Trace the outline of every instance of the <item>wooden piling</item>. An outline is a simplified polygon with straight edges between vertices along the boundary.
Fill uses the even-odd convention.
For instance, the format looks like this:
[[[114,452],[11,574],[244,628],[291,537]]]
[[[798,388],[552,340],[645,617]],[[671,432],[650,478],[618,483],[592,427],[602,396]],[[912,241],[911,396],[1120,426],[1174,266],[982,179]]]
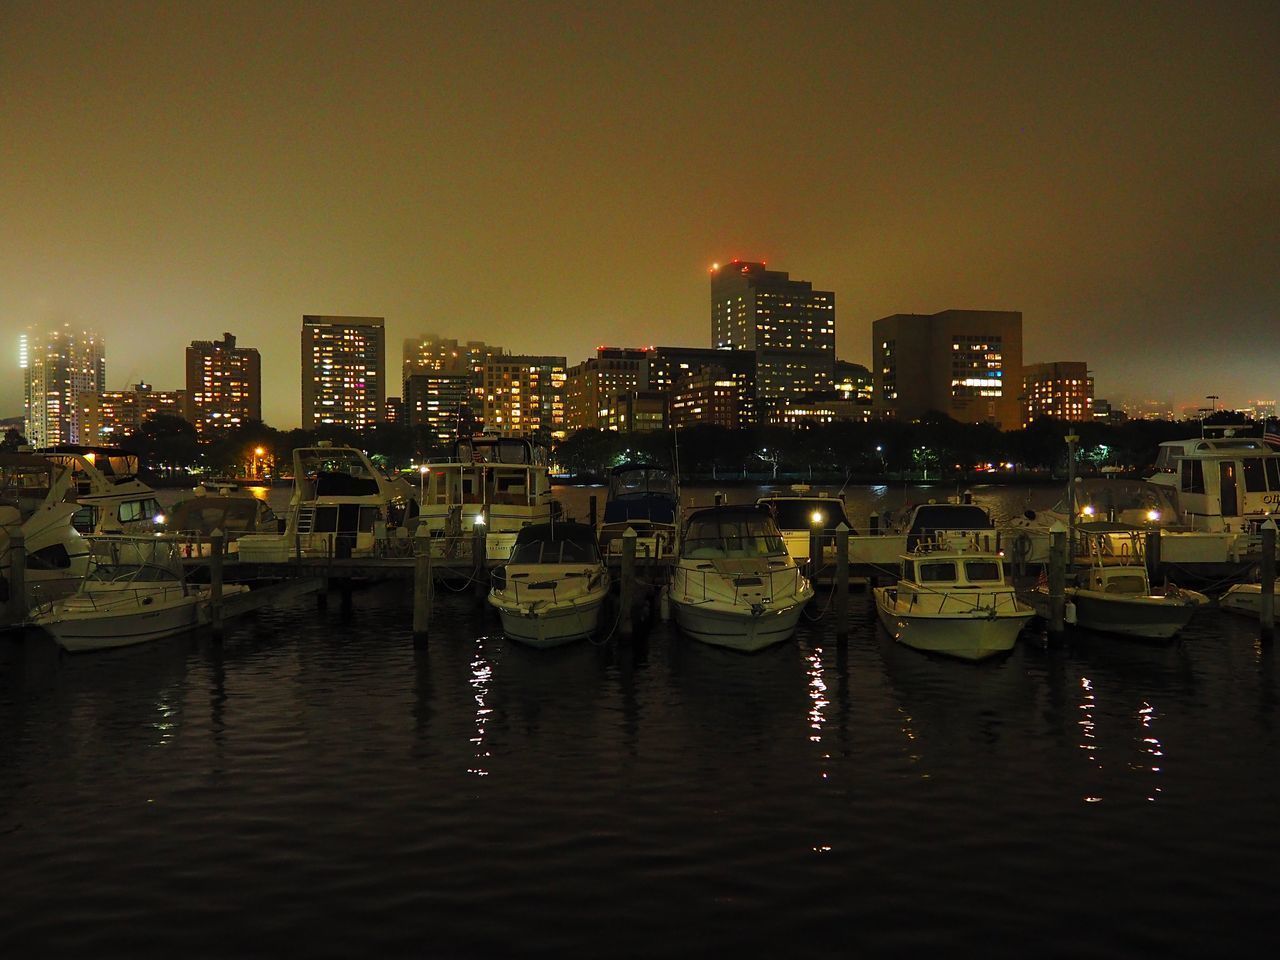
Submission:
[[[1051,541],[1048,574],[1050,609],[1048,632],[1051,637],[1060,638],[1065,630],[1065,590],[1067,559],[1067,532],[1065,527],[1059,520],[1051,529]]]
[[[842,642],[848,640],[849,574],[849,529],[843,522],[836,527],[835,542],[836,555],[835,559],[834,610],[837,642]]]
[[[1277,528],[1274,520],[1269,519],[1262,524],[1261,531],[1260,597],[1259,620],[1260,638],[1265,641],[1274,640],[1275,622],[1275,597]]]
[[[620,611],[619,630],[621,637],[631,637],[634,627],[633,621],[634,609],[636,552],[637,533],[629,526],[624,532],[622,540],[622,560],[619,587],[619,607]]]
[[[416,644],[425,644],[428,638],[430,614],[433,591],[431,545],[430,538],[421,538],[424,542],[418,545],[418,551],[415,557],[415,566],[412,632]]]
[[[1160,570],[1162,564],[1161,549],[1161,535],[1159,529],[1153,529],[1146,533],[1144,546],[1147,572],[1150,580],[1153,585],[1159,582],[1162,578]]]
[[[487,572],[487,526],[482,522],[477,522],[473,527],[472,544],[472,573],[474,594],[477,604],[484,604],[488,593]]]
[[[819,572],[822,566],[822,528],[815,524],[810,527],[809,546],[809,568],[811,581],[816,585]]]
[[[589,496],[589,525],[594,531],[597,527],[598,505],[598,498],[595,494]]]
[[[10,539],[8,587],[9,592],[8,601],[9,623],[16,624],[26,621],[29,611],[25,581],[26,561],[25,538],[20,526],[14,525]]]
[[[223,582],[224,534],[222,530],[214,529],[211,535],[210,568],[210,621],[214,638],[220,640],[223,626],[222,618]]]

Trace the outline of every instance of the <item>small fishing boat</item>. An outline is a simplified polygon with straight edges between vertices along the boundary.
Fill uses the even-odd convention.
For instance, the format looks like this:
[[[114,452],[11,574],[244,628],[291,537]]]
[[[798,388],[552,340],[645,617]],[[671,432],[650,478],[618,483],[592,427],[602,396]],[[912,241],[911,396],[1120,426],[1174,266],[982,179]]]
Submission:
[[[1262,594],[1261,583],[1241,583],[1231,586],[1218,600],[1218,604],[1221,609],[1234,613],[1256,618],[1260,617]],[[1278,609],[1273,599],[1273,612]],[[1273,584],[1273,598],[1275,593]]]
[[[704,508],[693,512],[686,522],[668,595],[677,624],[683,632],[697,640],[742,651],[754,651],[792,638],[806,603],[815,595],[810,581],[801,574],[767,508],[754,505],[735,505]]]
[[[64,649],[75,652],[115,648],[166,637],[210,622],[210,587],[186,583],[175,540],[154,537],[119,537],[93,538],[90,570],[75,594],[38,608],[31,621],[49,632]],[[249,590],[244,585],[223,585],[224,597]]]
[[[508,560],[493,570],[489,603],[500,613],[505,635],[535,647],[551,647],[587,637],[596,632],[602,607],[609,591],[609,573],[601,559],[594,531],[589,525],[570,521],[532,524],[519,531]]]
[[[222,531],[227,553],[237,553],[239,537],[258,533],[279,534],[280,521],[267,503],[252,491],[233,482],[220,481],[203,484],[194,488],[192,496],[177,503],[172,507],[162,527],[180,540],[182,556],[186,557],[211,555],[211,546],[207,539],[216,531]]]
[[[944,541],[920,541],[914,550],[901,556],[902,576],[895,587],[876,587],[873,591],[880,623],[896,641],[917,649],[972,660],[983,659],[1012,649],[1019,633],[1035,614],[1031,607],[1019,601],[1012,586],[1006,580],[1003,557],[971,542],[948,536]]]
[[[1066,623],[1099,632],[1145,639],[1170,639],[1181,631],[1201,607],[1208,603],[1207,595],[1171,584],[1158,589],[1152,587],[1146,565],[1144,530],[1124,524],[1099,521],[1075,527],[1076,538],[1086,557],[1085,567],[1064,589]],[[1022,596],[1042,617],[1050,617],[1050,598],[1047,578]]]

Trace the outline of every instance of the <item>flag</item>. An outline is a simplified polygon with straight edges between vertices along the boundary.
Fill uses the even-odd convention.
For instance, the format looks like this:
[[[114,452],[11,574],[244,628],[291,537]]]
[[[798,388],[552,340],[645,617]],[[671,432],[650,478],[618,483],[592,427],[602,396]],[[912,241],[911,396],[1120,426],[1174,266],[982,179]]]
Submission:
[[[1265,443],[1274,447],[1280,448],[1280,421],[1272,420],[1265,421],[1263,438]]]

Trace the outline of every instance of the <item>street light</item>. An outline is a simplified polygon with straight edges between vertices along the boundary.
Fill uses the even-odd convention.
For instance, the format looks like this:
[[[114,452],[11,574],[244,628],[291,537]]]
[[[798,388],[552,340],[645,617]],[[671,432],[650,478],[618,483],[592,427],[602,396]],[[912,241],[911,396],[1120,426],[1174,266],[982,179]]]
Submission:
[[[429,471],[429,467],[426,465],[420,465],[419,469],[420,477],[420,491],[419,504],[422,505],[425,501],[425,478]]]
[[[262,446],[255,447],[254,474],[255,479],[262,479],[261,460],[263,458],[265,451]]]

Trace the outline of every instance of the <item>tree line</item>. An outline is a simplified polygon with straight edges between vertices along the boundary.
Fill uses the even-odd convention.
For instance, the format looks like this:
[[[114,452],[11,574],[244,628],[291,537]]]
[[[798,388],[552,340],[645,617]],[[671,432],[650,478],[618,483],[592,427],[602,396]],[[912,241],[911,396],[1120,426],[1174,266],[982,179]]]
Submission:
[[[1076,473],[1084,474],[1109,466],[1142,473],[1152,468],[1160,442],[1199,434],[1200,421],[1131,420],[1120,424],[1070,423],[1043,418],[1020,430],[1002,431],[989,424],[964,424],[937,412],[910,423],[882,420],[783,427],[770,425],[734,430],[703,423],[686,429],[630,433],[585,429],[551,445],[551,459],[564,473],[583,478],[605,478],[612,467],[630,459],[651,462],[679,471],[683,479],[725,480],[740,478],[872,482],[887,478],[960,479],[999,475],[1066,474],[1068,450],[1065,436],[1078,435]],[[265,452],[257,463],[276,475],[288,473],[292,449],[323,441],[359,447],[387,470],[401,470],[428,459],[449,456],[449,446],[427,430],[382,422],[362,431],[337,426],[282,431],[255,421],[210,442],[200,443],[193,425],[181,417],[161,415],[149,418],[137,432],[119,439],[117,445],[137,454],[153,478],[186,478],[194,472],[239,476],[254,468],[257,448]],[[1223,412],[1206,419],[1205,423],[1253,425],[1237,415]],[[13,450],[23,440],[11,429],[2,445]]]

